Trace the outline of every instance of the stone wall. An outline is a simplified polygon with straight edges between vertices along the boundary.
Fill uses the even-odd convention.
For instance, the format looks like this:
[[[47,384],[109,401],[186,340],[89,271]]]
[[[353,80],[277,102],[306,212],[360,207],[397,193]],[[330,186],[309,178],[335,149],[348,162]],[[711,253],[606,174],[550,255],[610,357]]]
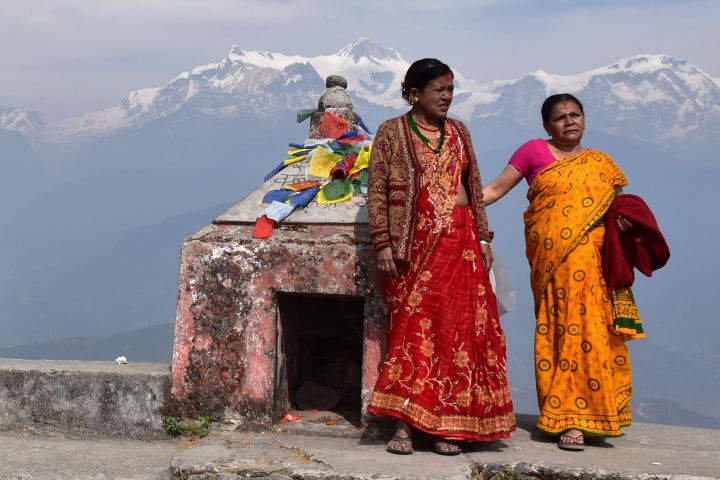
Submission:
[[[140,438],[162,437],[166,434],[162,429],[162,416],[165,400],[169,396],[170,378],[168,366],[163,364],[137,363],[118,365],[112,362],[22,360],[0,359],[0,430],[10,430],[43,428],[76,434],[90,434],[119,435]]]

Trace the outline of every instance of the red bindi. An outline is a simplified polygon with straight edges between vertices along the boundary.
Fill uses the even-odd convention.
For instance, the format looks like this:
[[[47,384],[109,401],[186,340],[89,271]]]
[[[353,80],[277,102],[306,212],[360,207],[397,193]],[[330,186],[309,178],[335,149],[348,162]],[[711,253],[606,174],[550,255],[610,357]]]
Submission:
[[[562,104],[563,107],[568,107],[569,103],[568,101],[563,101]]]
[[[446,72],[445,76],[444,74],[444,79],[447,81],[451,81],[452,79],[452,74],[451,76],[450,72]]]

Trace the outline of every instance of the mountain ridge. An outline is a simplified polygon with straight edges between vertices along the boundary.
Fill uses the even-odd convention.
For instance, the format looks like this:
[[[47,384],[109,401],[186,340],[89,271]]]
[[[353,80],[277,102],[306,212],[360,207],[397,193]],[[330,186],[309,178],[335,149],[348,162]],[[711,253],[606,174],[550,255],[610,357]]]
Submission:
[[[273,116],[282,111],[313,107],[324,87],[322,79],[331,74],[341,74],[347,78],[351,95],[371,106],[403,111],[404,105],[399,93],[400,84],[409,64],[397,51],[362,37],[332,54],[310,57],[272,52],[243,50],[235,44],[221,61],[195,67],[179,74],[164,85],[132,91],[117,106],[46,124],[40,118],[22,132],[52,143],[61,143],[96,139],[129,128],[139,128],[156,119],[179,114],[183,111],[196,111],[220,117],[238,115]],[[536,124],[538,104],[549,94],[563,92],[577,94],[594,114],[593,123],[609,133],[664,144],[682,141],[705,141],[720,134],[720,82],[685,60],[661,54],[642,54],[621,59],[611,64],[572,75],[558,75],[539,70],[512,80],[497,80],[483,83],[472,80],[456,70],[457,91],[451,114],[467,121],[477,118],[508,118],[525,128]],[[283,78],[286,83],[278,85],[277,78]]]
[[[36,135],[46,127],[45,123],[42,119],[37,111],[18,106],[4,105],[0,104],[0,130],[15,131],[27,135]]]

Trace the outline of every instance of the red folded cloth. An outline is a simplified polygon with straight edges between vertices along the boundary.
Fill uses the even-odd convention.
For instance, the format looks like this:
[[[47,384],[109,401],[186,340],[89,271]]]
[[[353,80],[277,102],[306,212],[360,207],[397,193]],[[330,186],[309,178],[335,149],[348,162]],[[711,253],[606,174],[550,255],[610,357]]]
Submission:
[[[657,270],[666,264],[670,256],[669,248],[653,214],[645,202],[638,195],[622,194],[616,197],[605,217],[605,237],[603,257],[603,275],[610,290],[620,287],[630,287],[634,281],[634,275],[633,268],[637,268],[640,272],[649,277],[653,271]],[[634,224],[633,228],[620,233],[617,229],[617,219],[618,215],[625,217]]]
[[[275,220],[269,219],[265,214],[257,219],[254,229],[253,234],[253,238],[262,239],[269,238],[272,236],[273,230],[275,224]]]

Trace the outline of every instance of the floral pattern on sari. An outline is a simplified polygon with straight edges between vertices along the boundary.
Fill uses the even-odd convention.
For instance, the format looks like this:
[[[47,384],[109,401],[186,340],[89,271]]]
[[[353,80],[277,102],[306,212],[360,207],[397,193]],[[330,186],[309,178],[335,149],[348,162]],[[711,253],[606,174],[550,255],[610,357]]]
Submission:
[[[422,168],[421,192],[417,207],[419,216],[411,252],[411,261],[402,265],[400,278],[386,282],[383,292],[391,317],[387,355],[368,410],[373,413],[395,416],[422,430],[450,439],[485,440],[507,437],[516,427],[508,383],[504,333],[500,325],[495,298],[483,263],[472,207],[454,207],[462,174],[460,166],[466,152],[457,132],[449,126],[442,150],[437,154],[415,136],[412,145]]]

